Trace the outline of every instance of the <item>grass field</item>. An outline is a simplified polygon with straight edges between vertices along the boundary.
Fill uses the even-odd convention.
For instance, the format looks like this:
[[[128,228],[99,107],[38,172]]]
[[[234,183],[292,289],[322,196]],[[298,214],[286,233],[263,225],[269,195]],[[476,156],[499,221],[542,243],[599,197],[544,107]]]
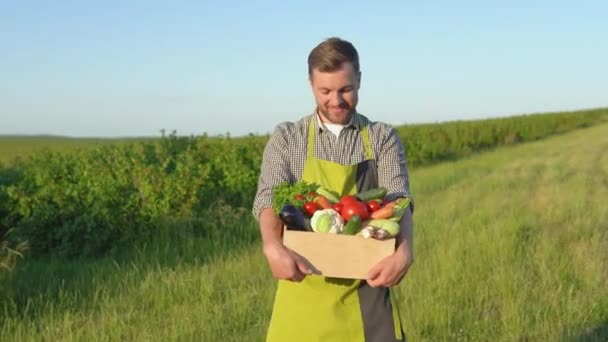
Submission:
[[[415,225],[415,262],[404,282],[397,287],[406,333],[411,341],[607,341],[608,334],[608,207],[604,205],[608,196],[608,125],[604,124],[535,142],[496,150],[464,160],[412,170],[411,181],[416,202]],[[12,273],[0,275],[0,341],[42,340],[63,341],[92,341],[133,340],[262,341],[269,318],[275,284],[262,257],[255,225],[247,209],[222,216],[222,221],[212,222],[246,238],[231,239],[229,234],[195,240],[188,231],[201,229],[197,222],[167,222],[167,233],[145,246],[134,246],[133,250],[117,257],[91,260],[24,260]]]

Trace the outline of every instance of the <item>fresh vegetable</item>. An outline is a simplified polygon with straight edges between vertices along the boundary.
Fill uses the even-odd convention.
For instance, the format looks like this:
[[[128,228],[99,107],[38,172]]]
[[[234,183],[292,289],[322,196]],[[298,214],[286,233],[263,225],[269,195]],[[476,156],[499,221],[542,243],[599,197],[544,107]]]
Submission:
[[[287,204],[291,204],[298,208],[302,208],[305,203],[307,202],[306,195],[314,191],[319,187],[318,184],[308,182],[300,180],[293,183],[287,182],[282,183],[272,189],[273,201],[273,208],[276,214],[278,214],[283,206]],[[301,195],[305,199],[301,199],[302,197],[298,196],[298,199],[294,198],[297,195]]]
[[[337,203],[333,205],[332,208],[337,211],[337,212],[341,214],[344,206],[342,203]]]
[[[319,206],[317,203],[313,202],[306,202],[303,207],[304,212],[311,216],[317,211],[321,208]]]
[[[375,233],[375,229],[373,227],[369,226],[365,226],[365,227],[361,229],[357,235],[366,238],[373,238]]]
[[[387,207],[392,209],[397,204],[397,200],[392,200],[394,201],[386,201],[383,205],[383,207]]]
[[[382,230],[386,232],[388,237],[392,237],[396,236],[399,232],[400,231],[400,227],[399,223],[396,222],[391,220],[385,219],[374,219],[367,222],[367,226],[370,226],[378,230]]]
[[[293,205],[289,204],[285,204],[281,209],[279,213],[279,217],[285,225],[288,230],[294,230],[305,231],[309,230],[309,224],[306,219],[303,213],[297,208]]]
[[[314,184],[303,181],[298,181],[293,184],[283,183],[273,189],[273,206],[278,206],[280,202],[285,201],[278,212],[280,217],[287,229],[305,231],[310,230],[320,233],[329,233],[361,236],[366,238],[385,239],[393,237],[399,234],[400,226],[398,222],[402,217],[410,202],[409,198],[400,198],[390,201],[385,197],[387,192],[386,188],[376,188],[361,192],[355,195],[345,195],[340,197],[334,192]]]
[[[339,201],[338,203],[346,204],[347,203],[358,202],[357,198],[353,195],[344,195]]]
[[[357,215],[363,220],[367,220],[369,217],[369,213],[366,204],[355,199],[354,200],[345,202],[342,210],[341,214],[346,221],[350,220],[352,216]]]
[[[332,203],[337,203],[339,200],[339,195],[333,191],[326,189],[322,187],[318,187],[316,190],[316,192],[317,194],[325,197]]]
[[[328,233],[339,234],[343,232],[344,228],[344,220],[338,212],[333,209],[323,209],[315,212],[311,219],[310,223],[313,231],[321,233]]]
[[[366,203],[369,212],[372,213],[380,209],[381,207],[381,205],[379,201],[377,200],[372,200]]]
[[[383,240],[390,237],[386,231],[382,229],[378,229],[374,231],[374,238],[378,239],[379,240]]]
[[[355,196],[358,200],[362,201],[367,202],[374,199],[381,199],[385,197],[388,191],[387,189],[383,187],[379,187],[379,188],[370,189],[359,193]]]
[[[332,208],[332,204],[325,196],[319,195],[315,198],[314,202],[318,204],[321,208],[326,209]]]
[[[371,214],[370,217],[373,219],[390,219],[397,222],[401,219],[405,210],[408,206],[410,202],[410,199],[406,197],[403,197],[388,203],[384,206]]]
[[[370,217],[373,219],[387,219],[393,216],[394,211],[392,206],[385,206],[371,213]]]
[[[357,215],[353,215],[350,219],[346,224],[344,229],[343,234],[350,235],[354,235],[358,232],[361,227],[362,222],[361,217]]]
[[[379,219],[375,220],[371,220],[364,223],[364,226],[357,235],[366,238],[373,238],[381,240],[394,237],[399,234],[400,227],[398,223],[394,221],[386,219]]]
[[[393,214],[390,218],[390,220],[397,222],[401,219],[406,209],[409,210],[410,199],[406,197],[403,198],[403,197],[396,200],[396,204],[393,208]]]

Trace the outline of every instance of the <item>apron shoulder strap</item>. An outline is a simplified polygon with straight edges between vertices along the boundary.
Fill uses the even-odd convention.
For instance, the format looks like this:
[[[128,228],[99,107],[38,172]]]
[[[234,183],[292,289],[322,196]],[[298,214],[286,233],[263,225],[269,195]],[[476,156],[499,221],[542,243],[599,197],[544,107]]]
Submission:
[[[366,160],[370,160],[373,159],[373,153],[371,145],[367,119],[363,117],[363,115],[357,113],[357,118],[361,131],[364,147]]]
[[[308,127],[308,136],[307,151],[307,155],[308,159],[312,159],[314,156],[315,136],[315,117],[314,114],[310,121]]]

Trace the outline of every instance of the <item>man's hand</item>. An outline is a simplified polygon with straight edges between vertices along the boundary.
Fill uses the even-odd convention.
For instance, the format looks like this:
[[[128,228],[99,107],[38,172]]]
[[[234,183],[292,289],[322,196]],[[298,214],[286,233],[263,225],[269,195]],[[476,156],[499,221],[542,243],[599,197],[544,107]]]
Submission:
[[[277,279],[282,279],[300,282],[306,275],[312,272],[301,257],[283,245],[281,236],[282,228],[282,223],[279,218],[275,215],[272,208],[266,208],[261,212],[260,219],[260,227],[263,243],[263,250],[273,275]]]
[[[398,248],[394,254],[383,259],[368,272],[367,283],[372,287],[391,287],[399,284],[407,272],[413,260],[412,254],[404,248]]]
[[[264,252],[270,267],[272,273],[275,278],[300,282],[306,275],[312,272],[301,257],[291,250],[279,243],[273,243],[264,246]]]
[[[406,209],[400,222],[400,231],[396,239],[396,250],[392,255],[383,259],[368,272],[367,283],[373,287],[391,287],[399,284],[408,271],[413,261],[413,254],[412,250],[413,242],[413,220],[411,210]]]

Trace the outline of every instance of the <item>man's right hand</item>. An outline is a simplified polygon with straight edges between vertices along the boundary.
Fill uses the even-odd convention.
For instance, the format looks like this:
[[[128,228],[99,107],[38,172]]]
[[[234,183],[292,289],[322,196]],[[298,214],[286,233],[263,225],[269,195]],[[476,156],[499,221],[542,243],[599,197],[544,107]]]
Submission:
[[[297,254],[280,243],[271,243],[264,246],[264,253],[266,257],[273,275],[276,279],[280,279],[300,282],[306,275],[311,273],[311,271],[304,260]]]

